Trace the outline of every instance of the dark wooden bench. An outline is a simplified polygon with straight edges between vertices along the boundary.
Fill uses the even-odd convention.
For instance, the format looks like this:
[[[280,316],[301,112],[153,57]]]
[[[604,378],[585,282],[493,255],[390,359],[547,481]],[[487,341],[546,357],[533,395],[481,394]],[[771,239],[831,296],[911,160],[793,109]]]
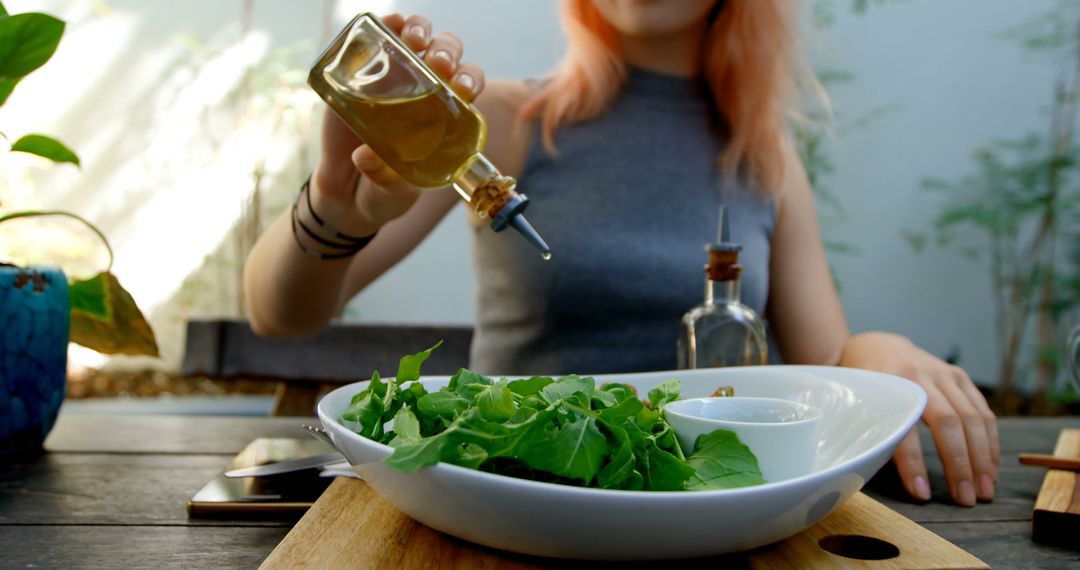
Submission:
[[[202,375],[216,379],[244,379],[277,382],[277,392],[273,415],[312,415],[318,395],[338,385],[368,379],[374,369],[386,376],[394,376],[401,356],[421,351],[442,340],[443,344],[423,365],[424,374],[452,374],[467,364],[473,328],[465,326],[373,325],[350,323],[334,323],[316,334],[299,339],[270,339],[256,336],[245,319],[196,319],[188,321],[184,355],[180,372],[185,375]]]

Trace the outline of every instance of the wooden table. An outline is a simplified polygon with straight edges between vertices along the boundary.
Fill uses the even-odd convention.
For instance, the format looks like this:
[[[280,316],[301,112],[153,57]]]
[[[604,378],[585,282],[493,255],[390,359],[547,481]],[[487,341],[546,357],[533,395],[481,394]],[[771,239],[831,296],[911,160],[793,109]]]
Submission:
[[[208,568],[256,568],[290,530],[291,522],[273,521],[188,519],[185,502],[228,464],[232,457],[256,437],[305,437],[298,425],[310,418],[267,418],[62,415],[47,443],[49,454],[23,463],[0,467],[0,568],[34,567],[115,568],[153,567]],[[1018,452],[1050,452],[1061,427],[1080,428],[1080,418],[1003,418],[1000,423],[1003,454],[996,501],[969,510],[949,505],[940,462],[928,452],[931,483],[937,491],[929,505],[907,503],[889,466],[866,487],[870,495],[995,567],[1077,567],[1080,551],[1037,544],[1030,540],[1032,507],[1045,471],[1017,464]],[[924,450],[933,450],[932,442],[924,435]]]

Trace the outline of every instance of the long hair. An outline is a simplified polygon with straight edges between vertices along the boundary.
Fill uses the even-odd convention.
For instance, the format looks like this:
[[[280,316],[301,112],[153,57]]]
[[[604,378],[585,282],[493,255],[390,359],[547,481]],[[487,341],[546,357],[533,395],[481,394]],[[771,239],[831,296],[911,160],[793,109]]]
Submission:
[[[717,160],[726,176],[746,175],[764,189],[775,190],[783,177],[783,147],[785,112],[794,101],[797,64],[794,22],[794,3],[789,0],[719,0],[718,11],[706,34],[701,65],[717,110],[727,129],[727,143]],[[520,114],[525,118],[539,119],[543,143],[548,152],[555,153],[553,131],[563,123],[583,121],[596,117],[610,105],[626,77],[626,66],[619,53],[615,32],[589,0],[561,0],[562,23],[568,42],[568,54],[549,81],[525,103]]]

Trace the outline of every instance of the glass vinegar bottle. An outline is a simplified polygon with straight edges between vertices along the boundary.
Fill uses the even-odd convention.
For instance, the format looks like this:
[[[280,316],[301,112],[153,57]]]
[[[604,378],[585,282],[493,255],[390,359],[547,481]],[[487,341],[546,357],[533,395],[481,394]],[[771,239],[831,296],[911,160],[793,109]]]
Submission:
[[[706,245],[710,260],[706,268],[705,297],[704,302],[685,313],[682,317],[677,345],[677,364],[679,369],[687,369],[730,366],[761,365],[766,363],[768,354],[765,323],[757,313],[740,301],[740,280],[741,266],[737,265],[741,245],[729,242]]]
[[[487,124],[476,108],[463,99],[373,14],[363,13],[355,17],[335,39],[310,70],[308,83],[361,139],[400,176],[419,188],[440,188],[451,184],[481,219],[489,219],[495,232],[512,226],[548,258],[551,250],[522,214],[528,203],[527,197],[516,192],[516,180],[501,174],[482,152],[486,142]]]

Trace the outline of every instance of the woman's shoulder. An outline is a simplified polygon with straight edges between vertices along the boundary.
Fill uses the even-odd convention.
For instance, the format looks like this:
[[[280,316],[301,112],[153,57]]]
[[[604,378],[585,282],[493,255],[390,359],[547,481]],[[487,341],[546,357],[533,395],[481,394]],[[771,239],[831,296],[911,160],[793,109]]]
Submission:
[[[517,177],[523,168],[528,154],[533,126],[531,121],[522,118],[522,110],[536,90],[535,85],[522,81],[511,81],[499,80],[487,84],[475,103],[488,124],[488,139],[485,153],[505,174]]]
[[[505,118],[510,119],[517,119],[526,103],[536,91],[536,84],[528,81],[510,80],[499,80],[488,83],[475,102],[480,110],[490,122]]]

